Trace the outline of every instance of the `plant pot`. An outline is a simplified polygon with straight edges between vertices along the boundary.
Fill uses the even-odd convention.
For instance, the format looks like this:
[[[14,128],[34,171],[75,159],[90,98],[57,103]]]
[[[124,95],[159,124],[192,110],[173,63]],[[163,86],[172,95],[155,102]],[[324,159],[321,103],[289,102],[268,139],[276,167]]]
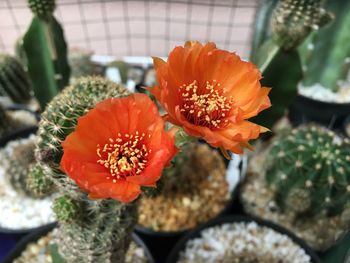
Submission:
[[[21,240],[12,251],[11,250],[5,259],[4,259],[3,263],[12,263],[15,259],[19,257],[28,244],[36,241],[40,238],[44,236],[54,229],[57,225],[56,223],[52,223],[52,224],[47,225],[37,229],[37,230],[28,235]],[[144,249],[146,257],[147,257],[148,261],[148,263],[155,263],[155,262],[150,252],[145,244],[142,240],[137,234],[133,233],[132,236],[133,241],[138,245]]]
[[[166,259],[169,253],[178,240],[189,232],[191,229],[176,231],[167,232],[165,231],[155,231],[151,229],[138,224],[135,228],[135,232],[138,233],[154,253],[153,254],[157,262],[165,262]],[[227,168],[226,175],[229,180],[233,179],[237,179],[237,182],[230,182],[236,184],[231,192],[231,197],[228,202],[225,208],[213,219],[209,220],[210,223],[217,218],[227,215],[232,214],[237,214],[242,213],[243,210],[239,203],[238,186],[240,180],[245,174],[247,162],[246,164],[246,156],[240,157],[242,156],[234,155],[232,160],[227,163]],[[235,172],[236,174],[238,169],[238,174],[234,175]]]
[[[32,126],[34,127],[31,127],[19,129],[1,138],[0,139],[0,148],[1,148],[5,147],[8,142],[9,144],[9,142],[17,139],[26,138],[33,134],[35,134],[37,130],[37,126]],[[1,226],[0,227],[0,233],[5,239],[8,238],[9,240],[14,238],[17,239],[22,236],[37,229],[39,227],[20,228],[16,229],[8,228]]]
[[[180,240],[175,246],[171,252],[166,262],[169,263],[175,263],[178,261],[180,253],[186,248],[186,245],[189,240],[200,237],[202,231],[209,228],[222,225],[228,223],[249,223],[253,222],[260,226],[268,228],[273,230],[278,233],[286,236],[296,244],[303,249],[308,256],[310,256],[312,263],[321,263],[319,258],[306,244],[306,243],[287,230],[283,228],[268,221],[263,220],[252,217],[246,216],[229,216],[227,217],[223,217],[204,225],[197,228],[189,233]],[[254,247],[254,249],[259,249],[258,247]]]
[[[335,103],[319,101],[303,96],[299,94],[293,103],[290,107],[289,112],[289,118],[294,126],[307,122],[315,122],[323,125],[329,127],[336,129],[341,128],[345,119],[350,113],[350,103]]]

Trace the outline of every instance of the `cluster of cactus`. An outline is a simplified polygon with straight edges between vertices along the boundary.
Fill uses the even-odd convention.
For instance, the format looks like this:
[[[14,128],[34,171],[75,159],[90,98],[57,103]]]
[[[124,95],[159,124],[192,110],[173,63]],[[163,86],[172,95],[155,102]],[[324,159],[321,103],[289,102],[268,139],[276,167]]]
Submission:
[[[60,143],[75,129],[78,118],[84,115],[100,101],[108,98],[125,96],[129,94],[126,89],[100,77],[85,77],[75,81],[72,86],[67,87],[48,104],[40,122],[38,134],[39,140],[37,144],[36,157],[45,168],[46,172],[57,186],[61,196],[56,199],[53,207],[60,224],[57,236],[58,251],[67,262],[82,262],[86,263],[99,262],[124,262],[125,253],[129,243],[132,229],[136,221],[136,213],[135,204],[124,204],[112,199],[104,200],[90,200],[85,193],[81,192],[73,181],[59,170],[59,166],[63,151]]]
[[[271,186],[275,193],[275,200],[280,209],[292,211],[296,213],[300,219],[306,217],[323,216],[332,216],[341,214],[350,209],[350,180],[349,176],[350,170],[350,143],[348,139],[342,138],[332,131],[317,125],[310,124],[293,129],[281,134],[274,143],[268,153],[270,159],[267,163],[266,178],[267,183]]]
[[[16,58],[9,55],[0,54],[0,96],[7,96],[11,98],[13,102],[18,103],[26,103],[31,99],[32,95],[32,90],[31,85],[28,74],[25,71],[23,66]]]
[[[5,176],[8,181],[16,192],[34,198],[42,197],[52,193],[53,189],[52,182],[47,178],[43,172],[39,173],[41,167],[37,167],[34,155],[35,144],[34,139],[30,138],[17,145],[11,145],[10,150],[4,152],[4,158],[3,163]]]
[[[19,43],[18,53],[23,56],[21,60],[26,62],[26,66],[33,85],[34,94],[43,109],[50,100],[62,89],[68,84],[69,80],[70,70],[67,57],[67,48],[64,36],[63,30],[60,25],[54,17],[53,12],[55,8],[55,0],[28,0],[28,4],[34,15],[31,24],[29,28]]]
[[[325,4],[325,8],[334,14],[334,20],[327,26],[312,34],[307,40],[300,50],[301,57],[302,57],[305,74],[303,81],[303,86],[310,86],[319,83],[326,88],[334,91],[338,91],[344,81],[348,81],[350,66],[350,47],[348,43],[350,42],[350,2],[341,0],[328,0]]]

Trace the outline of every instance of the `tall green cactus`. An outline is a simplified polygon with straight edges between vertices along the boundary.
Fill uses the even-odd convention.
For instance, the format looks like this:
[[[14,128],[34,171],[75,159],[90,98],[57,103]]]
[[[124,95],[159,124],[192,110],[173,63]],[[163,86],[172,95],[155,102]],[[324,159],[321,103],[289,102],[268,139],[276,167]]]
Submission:
[[[74,130],[77,123],[77,119],[85,114],[99,102],[107,98],[125,96],[130,93],[125,89],[100,77],[87,77],[79,79],[71,86],[66,88],[50,102],[42,116],[38,132],[39,140],[36,151],[36,156],[43,166],[46,172],[58,187],[61,196],[54,202],[54,210],[60,223],[58,231],[57,240],[59,251],[67,262],[77,263],[109,262],[122,263],[130,240],[130,235],[136,220],[136,204],[124,204],[112,199],[104,200],[90,200],[85,193],[81,192],[73,181],[59,170],[59,166],[63,151],[60,143]]]
[[[269,0],[265,0],[258,11],[256,25],[261,22],[265,25],[263,26],[257,26],[254,33],[253,46],[253,52],[251,58],[258,66],[263,74],[262,84],[273,88],[270,94],[273,107],[265,111],[253,120],[268,127],[270,127],[280,118],[284,115],[287,108],[293,100],[297,92],[297,86],[303,75],[301,61],[298,53],[297,48],[312,31],[327,23],[330,16],[321,6],[321,0],[283,0],[277,1]]]
[[[67,58],[67,49],[62,28],[55,18],[52,13],[55,7],[55,0],[47,0],[43,1],[39,0],[28,0],[28,4],[34,14],[34,17],[28,30],[25,34],[21,42],[23,52],[26,56],[24,60],[27,62],[28,71],[32,81],[35,95],[43,109],[50,100],[62,89],[68,84],[69,80],[70,70]]]
[[[319,82],[323,86],[334,91],[338,91],[341,81],[345,81],[348,76],[350,68],[350,29],[350,2],[341,0],[328,0],[325,7],[334,14],[335,18],[331,24],[321,29],[311,37],[300,53],[307,58],[305,66],[306,69],[303,81],[304,86],[310,86]]]
[[[23,67],[19,61],[15,58],[10,55],[0,54],[0,96],[7,96],[11,98],[13,102],[18,103],[26,103],[31,99],[32,95],[32,89],[28,74],[25,71]]]
[[[299,215],[299,218],[319,216],[331,216],[338,215],[349,209],[350,205],[350,179],[348,175],[350,172],[350,143],[348,139],[343,139],[330,130],[314,125],[302,126],[280,136],[274,143],[268,154],[269,158],[268,165],[266,172],[266,180],[275,192],[275,200],[277,205],[283,210],[289,209]]]

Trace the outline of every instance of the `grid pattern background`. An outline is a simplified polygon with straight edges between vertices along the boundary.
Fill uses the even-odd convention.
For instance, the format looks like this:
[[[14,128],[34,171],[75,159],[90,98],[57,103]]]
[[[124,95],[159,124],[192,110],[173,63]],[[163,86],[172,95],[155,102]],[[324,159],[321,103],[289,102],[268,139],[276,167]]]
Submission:
[[[142,0],[56,0],[57,6],[55,13],[56,18],[62,23],[69,47],[80,47],[94,52],[99,55],[109,55],[117,57],[130,56],[166,56],[175,45],[183,44],[187,40],[197,40],[202,42],[213,41],[221,48],[235,51],[243,57],[249,56],[251,32],[256,8],[259,0]],[[24,33],[30,22],[32,15],[27,7],[26,0],[0,0],[0,52],[13,53],[16,40]]]

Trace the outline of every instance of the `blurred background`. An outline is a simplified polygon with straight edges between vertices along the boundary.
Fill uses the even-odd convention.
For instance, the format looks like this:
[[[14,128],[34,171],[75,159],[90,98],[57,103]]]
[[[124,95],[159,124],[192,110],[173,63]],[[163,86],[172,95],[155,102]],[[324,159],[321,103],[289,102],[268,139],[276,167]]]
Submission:
[[[96,55],[108,55],[120,58],[127,56],[166,56],[171,49],[189,39],[203,42],[213,41],[221,48],[235,51],[242,57],[247,58],[249,54],[251,34],[253,29],[252,25],[258,0],[176,0],[172,1],[158,0],[139,1],[135,0],[127,1],[105,0],[58,0],[55,15],[64,28],[66,38],[69,48],[78,47],[92,51]],[[26,30],[33,15],[27,7],[26,0],[0,0],[0,52],[14,53],[14,46],[17,40]]]

